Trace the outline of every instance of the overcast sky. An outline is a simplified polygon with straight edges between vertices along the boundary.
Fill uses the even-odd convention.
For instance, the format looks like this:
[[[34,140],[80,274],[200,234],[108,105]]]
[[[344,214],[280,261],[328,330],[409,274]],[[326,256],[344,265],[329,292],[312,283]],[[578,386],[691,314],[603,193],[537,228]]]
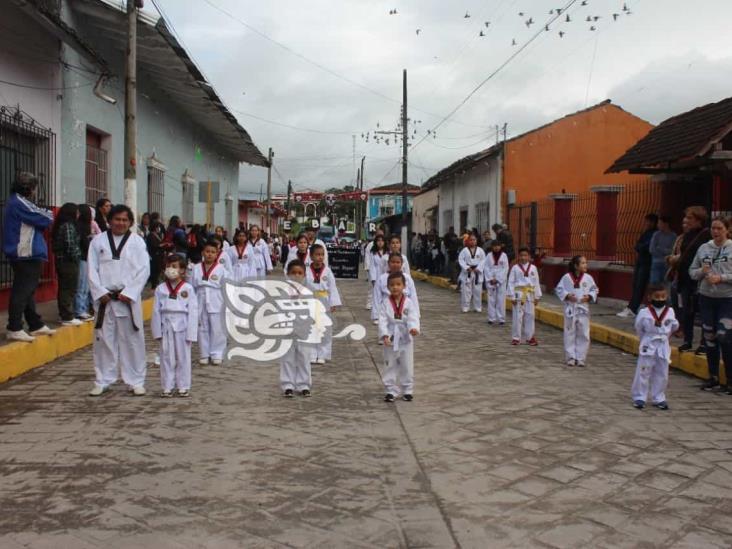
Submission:
[[[340,187],[354,180],[352,134],[356,134],[357,163],[366,155],[365,187],[400,181],[399,149],[391,138],[389,145],[362,141],[361,134],[378,129],[394,130],[400,109],[402,68],[409,70],[409,116],[416,122],[417,142],[446,116],[481,82],[546,25],[552,9],[564,7],[571,0],[272,0],[268,2],[244,0],[156,0],[205,74],[265,155],[269,146],[275,150],[274,192],[284,192],[289,178],[297,190]],[[732,16],[731,0],[603,0],[579,0],[569,9],[570,23],[565,13],[470,99],[453,117],[439,127],[436,139],[428,137],[410,152],[409,182],[419,184],[452,161],[495,143],[495,126],[507,123],[509,137],[606,99],[653,123],[694,107],[732,95],[732,53],[727,32]],[[267,179],[264,168],[242,168],[240,190],[257,192]],[[245,113],[282,124],[315,131],[295,130],[253,118]],[[230,13],[233,18],[216,9],[212,4]],[[281,44],[265,39],[256,30]],[[587,23],[587,16],[601,19]]]

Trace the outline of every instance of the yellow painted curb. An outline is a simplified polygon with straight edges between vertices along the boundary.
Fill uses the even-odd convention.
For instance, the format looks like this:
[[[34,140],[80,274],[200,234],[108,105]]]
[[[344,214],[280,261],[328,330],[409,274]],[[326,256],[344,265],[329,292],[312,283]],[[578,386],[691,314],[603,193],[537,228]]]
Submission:
[[[591,322],[590,334],[592,340],[601,343],[614,347],[630,354],[637,355],[639,346],[639,338],[634,334],[603,325],[595,322]],[[708,379],[709,375],[705,356],[697,356],[692,353],[679,353],[677,348],[672,348],[672,367],[702,379]],[[543,323],[562,330],[564,325],[564,317],[561,312],[539,306],[536,309],[536,319]],[[431,283],[437,286],[445,288],[454,288],[447,278],[428,275],[420,272],[412,271],[413,278]],[[724,369],[720,367],[720,381],[726,384]],[[507,310],[511,310],[511,302],[507,299]]]
[[[0,346],[0,383],[7,381],[37,367],[78,350],[91,344],[93,340],[93,322],[86,322],[79,326],[61,326],[53,336],[39,336],[32,343],[14,342]],[[153,298],[142,301],[143,319],[148,321],[152,313]]]

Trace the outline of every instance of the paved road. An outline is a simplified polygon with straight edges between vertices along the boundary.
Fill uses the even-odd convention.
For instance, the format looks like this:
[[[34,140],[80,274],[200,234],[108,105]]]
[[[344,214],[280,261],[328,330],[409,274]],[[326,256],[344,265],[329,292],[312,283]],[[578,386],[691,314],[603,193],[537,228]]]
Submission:
[[[0,548],[243,547],[726,547],[732,546],[732,397],[700,392],[694,379],[672,373],[670,388],[671,412],[633,410],[628,395],[635,359],[611,348],[593,345],[587,370],[563,368],[560,332],[541,327],[539,348],[510,347],[508,329],[490,329],[478,315],[458,313],[457,294],[418,282],[424,318],[416,353],[416,401],[384,404],[378,372],[380,352],[375,340],[335,344],[335,363],[314,370],[314,397],[284,401],[277,390],[277,367],[237,361],[229,366],[195,368],[192,399],[133,398],[119,388],[99,400],[86,397],[92,378],[89,351],[81,352],[0,387]],[[363,281],[344,281],[340,285],[347,306],[337,315],[338,322],[366,321]],[[157,369],[150,369],[148,387],[158,389]]]

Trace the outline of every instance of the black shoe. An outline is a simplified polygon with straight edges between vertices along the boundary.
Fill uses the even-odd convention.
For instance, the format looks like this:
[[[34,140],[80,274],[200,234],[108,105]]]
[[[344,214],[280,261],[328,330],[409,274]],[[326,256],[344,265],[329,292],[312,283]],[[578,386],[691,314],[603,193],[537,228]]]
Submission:
[[[404,394],[402,397],[403,400],[409,402],[413,401],[413,395],[411,394]]]
[[[645,402],[641,400],[635,400],[633,404],[636,409],[642,410],[645,406]]]
[[[311,395],[311,391],[306,389],[301,391],[301,396],[306,397],[310,397]]]
[[[706,391],[710,391],[719,386],[719,381],[717,378],[713,377],[706,381],[701,385],[700,389]]]
[[[692,349],[692,345],[689,343],[685,343],[678,347],[679,352],[687,352],[691,350]]]
[[[669,407],[667,402],[665,401],[663,401],[659,403],[654,403],[653,406],[661,410],[669,410]]]
[[[724,392],[724,394],[728,395],[732,395],[732,386],[728,385],[724,386],[720,386],[720,390]]]
[[[292,389],[287,389],[286,391],[285,389],[283,396],[286,398],[292,398],[294,397],[294,393]]]
[[[695,351],[695,355],[706,355],[706,349],[704,345],[702,343]]]
[[[386,402],[390,402],[390,403],[395,401],[395,399],[394,395],[390,394],[386,394],[384,398],[385,403]]]

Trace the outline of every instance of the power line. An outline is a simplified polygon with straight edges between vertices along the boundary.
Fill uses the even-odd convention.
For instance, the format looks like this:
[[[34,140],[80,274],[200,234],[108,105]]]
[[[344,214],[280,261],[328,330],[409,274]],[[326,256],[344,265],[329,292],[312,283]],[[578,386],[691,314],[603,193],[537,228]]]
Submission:
[[[274,125],[294,130],[312,133],[336,135],[351,135],[361,132],[343,131],[335,131],[306,128],[288,124],[271,120],[246,112],[232,108],[231,110],[239,114]]]
[[[93,86],[95,82],[87,82],[87,83],[74,86],[60,87],[52,87],[36,86],[18,83],[4,80],[0,80],[0,83],[16,87],[27,89],[50,91],[60,91],[83,88],[84,87]]]

